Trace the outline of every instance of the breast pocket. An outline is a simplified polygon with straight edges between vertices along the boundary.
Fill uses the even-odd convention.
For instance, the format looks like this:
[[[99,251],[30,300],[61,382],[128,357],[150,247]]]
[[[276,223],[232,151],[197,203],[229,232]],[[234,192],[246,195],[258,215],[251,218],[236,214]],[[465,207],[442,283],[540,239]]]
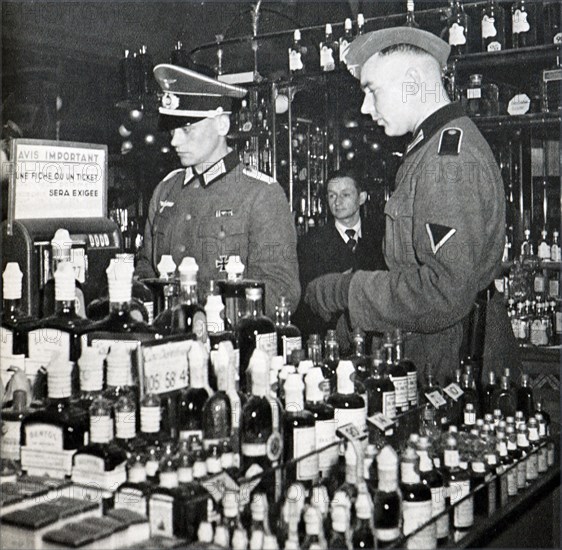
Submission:
[[[242,259],[247,258],[248,246],[244,221],[238,218],[229,217],[207,219],[199,225],[198,236],[202,247],[203,257],[207,259],[215,259],[220,256],[240,255]]]
[[[413,205],[414,197],[402,194],[392,196],[387,203],[384,211],[386,216],[385,249],[386,255],[388,259],[392,258],[393,263],[398,265],[409,266],[417,264],[415,252],[413,246]]]
[[[154,219],[152,231],[153,247],[153,261],[155,266],[158,264],[163,254],[171,254],[173,230],[176,224],[174,217],[175,211],[175,207],[166,207],[161,212],[157,213]]]

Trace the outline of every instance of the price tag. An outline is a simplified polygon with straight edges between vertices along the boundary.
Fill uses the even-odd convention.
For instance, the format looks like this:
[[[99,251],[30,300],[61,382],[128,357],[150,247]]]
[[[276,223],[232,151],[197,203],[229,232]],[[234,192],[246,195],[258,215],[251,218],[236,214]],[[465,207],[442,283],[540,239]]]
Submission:
[[[436,409],[444,405],[446,405],[446,401],[438,390],[434,390],[433,392],[427,393],[425,395],[430,404]]]
[[[383,414],[379,412],[367,418],[367,421],[384,432],[394,424],[394,422]]]
[[[445,387],[443,391],[449,396],[456,401],[462,396],[464,392],[463,391],[459,385],[453,382],[446,387]]]
[[[188,387],[189,382],[188,367],[188,354],[193,340],[181,339],[183,340],[161,341],[141,344],[140,355],[142,388],[144,393],[151,393],[162,394]]]
[[[336,435],[345,439],[352,442],[357,441],[363,435],[357,427],[351,423],[348,423],[341,427],[336,429]]]

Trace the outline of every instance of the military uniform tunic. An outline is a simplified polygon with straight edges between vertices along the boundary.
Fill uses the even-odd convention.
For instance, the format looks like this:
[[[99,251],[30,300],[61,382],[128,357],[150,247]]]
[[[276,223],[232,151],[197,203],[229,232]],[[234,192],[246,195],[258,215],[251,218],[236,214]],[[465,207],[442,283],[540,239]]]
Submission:
[[[176,170],[159,183],[151,199],[144,235],[144,241],[136,271],[139,277],[156,277],[156,267],[163,254],[170,254],[178,266],[184,256],[193,256],[199,265],[198,282],[206,287],[209,281],[227,278],[225,268],[229,255],[239,255],[245,266],[245,277],[265,282],[266,313],[273,317],[278,299],[281,295],[287,296],[294,309],[298,303],[300,295],[296,249],[296,232],[286,197],[280,186],[269,177],[256,171],[246,169],[240,164],[236,153],[232,152],[198,176],[191,168]]]
[[[420,126],[407,150],[396,178],[397,187],[385,207],[386,223],[384,252],[389,271],[357,272],[351,280],[349,291],[349,308],[351,323],[364,329],[382,331],[399,327],[411,333],[406,341],[406,353],[420,368],[430,361],[443,374],[457,368],[462,337],[462,321],[469,313],[478,292],[489,286],[500,267],[505,235],[505,201],[502,179],[490,147],[472,121],[464,115],[458,104],[449,104],[427,118]]]

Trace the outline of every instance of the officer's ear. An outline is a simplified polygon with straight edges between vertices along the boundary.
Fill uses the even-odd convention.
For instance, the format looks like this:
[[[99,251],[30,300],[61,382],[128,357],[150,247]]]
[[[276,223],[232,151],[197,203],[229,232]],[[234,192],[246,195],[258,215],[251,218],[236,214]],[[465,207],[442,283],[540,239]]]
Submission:
[[[368,195],[366,191],[361,191],[359,194],[359,204],[362,205],[365,203]]]
[[[414,66],[410,66],[406,71],[406,81],[417,85],[415,88],[420,91],[420,87],[423,80],[422,75],[419,69]]]
[[[216,117],[216,121],[217,131],[220,136],[225,136],[228,134],[230,127],[230,119],[229,115],[221,114]]]

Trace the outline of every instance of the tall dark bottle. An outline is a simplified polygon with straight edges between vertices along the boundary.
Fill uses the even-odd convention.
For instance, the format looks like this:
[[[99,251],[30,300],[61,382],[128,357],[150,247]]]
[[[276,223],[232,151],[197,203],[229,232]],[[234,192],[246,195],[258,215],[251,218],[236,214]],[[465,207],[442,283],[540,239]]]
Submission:
[[[313,413],[304,408],[304,386],[301,376],[296,374],[289,374],[284,386],[285,390],[284,442],[285,458],[286,463],[307,455],[311,455],[285,467],[286,478],[285,483],[289,484],[297,481],[303,484],[305,488],[309,490],[317,479],[319,474],[319,467],[318,454],[314,452],[316,448],[315,419]]]
[[[482,10],[481,23],[481,33],[482,51],[487,52],[505,50],[505,15],[504,8],[495,0],[489,0]]]
[[[448,42],[451,47],[451,56],[468,54],[468,26],[469,22],[468,17],[460,0],[451,0],[450,5],[450,15],[447,21],[448,31]]]
[[[384,342],[385,362],[385,368],[387,373],[395,388],[395,400],[396,414],[399,415],[409,410],[408,387],[408,374],[403,365],[395,361],[394,354],[394,347],[391,333],[386,333]]]
[[[359,548],[372,549],[377,548],[375,532],[373,524],[373,506],[368,492],[359,492],[355,504],[356,519],[351,538],[352,548]]]
[[[336,370],[338,366],[340,357],[340,352],[335,330],[328,330],[325,339],[325,350],[323,363],[322,367],[324,376],[327,382],[326,386],[327,388],[327,395],[330,395],[335,392],[337,383]]]
[[[263,312],[263,290],[259,287],[254,288],[247,288],[245,292],[247,304],[246,315],[240,320],[238,328],[240,347],[240,363],[239,380],[240,390],[244,392],[248,389],[246,377],[246,372],[252,355],[255,349],[263,350],[270,358],[277,354],[277,336],[274,323]]]
[[[512,25],[512,48],[520,48],[534,46],[536,43],[537,31],[537,27],[539,23],[536,13],[538,3],[525,0],[517,0],[511,5]]]
[[[481,410],[483,415],[493,413],[494,409],[494,405],[493,400],[494,393],[497,387],[496,380],[496,376],[494,371],[490,370],[488,373],[488,382],[484,388],[481,397]]]
[[[369,375],[369,359],[365,353],[365,334],[360,328],[353,330],[352,339],[352,344],[351,355],[347,358],[354,364],[355,370],[355,374],[354,379],[356,392],[360,394],[364,399],[367,404],[368,402],[368,397],[365,382]]]
[[[386,375],[382,371],[382,361],[378,360],[376,354],[372,361],[371,374],[364,383],[367,390],[368,398],[368,409],[367,414],[370,416],[378,412],[380,412],[390,419],[394,419],[396,415],[395,389],[394,385]]]
[[[296,326],[291,323],[290,310],[290,305],[286,297],[281,296],[276,307],[276,314],[275,327],[277,334],[277,346],[278,344],[277,354],[283,357],[287,365],[290,361],[292,351],[302,349],[302,338],[300,330]]]
[[[283,413],[281,405],[276,398],[271,397],[270,390],[270,372],[269,365],[270,359],[264,351],[257,349],[253,353],[249,368],[251,376],[251,395],[242,410],[241,433],[241,450],[242,474],[247,478],[269,470],[267,474],[263,475],[256,490],[266,493],[270,502],[278,501],[281,493],[281,470],[277,468],[271,472],[271,468],[278,466],[283,455]]]
[[[416,365],[409,359],[404,356],[404,344],[402,332],[400,329],[395,329],[395,360],[397,364],[402,366],[406,372],[407,376],[408,389],[407,390],[409,408],[417,407],[418,403],[417,371]]]
[[[534,414],[535,408],[533,396],[533,391],[529,384],[529,375],[525,373],[521,378],[521,384],[516,393],[517,397],[517,409],[523,412],[525,419],[531,418]]]

